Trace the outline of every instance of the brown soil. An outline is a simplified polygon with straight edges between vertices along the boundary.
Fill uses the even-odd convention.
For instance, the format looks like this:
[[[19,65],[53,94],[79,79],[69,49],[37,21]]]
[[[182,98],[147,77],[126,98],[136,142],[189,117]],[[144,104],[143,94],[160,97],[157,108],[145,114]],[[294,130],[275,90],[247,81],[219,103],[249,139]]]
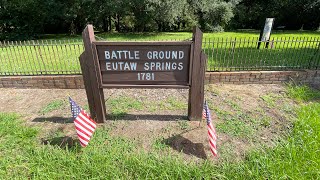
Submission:
[[[213,124],[217,126],[218,142],[217,140],[219,156],[217,160],[230,159],[237,160],[242,158],[247,151],[253,148],[258,148],[264,146],[272,146],[276,140],[287,133],[291,125],[289,120],[294,116],[293,110],[296,104],[286,96],[285,89],[282,85],[219,85],[209,85],[205,87],[206,90],[205,97],[208,102],[212,112]],[[197,160],[206,159],[211,156],[208,145],[206,125],[204,121],[200,122],[186,120],[187,109],[179,110],[163,110],[149,111],[147,104],[160,102],[169,97],[174,97],[180,102],[187,103],[188,90],[164,89],[111,89],[105,91],[105,99],[113,98],[121,96],[128,96],[140,101],[146,106],[141,110],[131,110],[126,113],[129,113],[119,120],[109,120],[104,124],[98,126],[105,126],[112,129],[110,132],[112,136],[119,136],[131,139],[140,145],[144,149],[148,151],[156,148],[160,144],[167,144],[163,150],[180,156],[181,155],[187,160]],[[32,126],[36,126],[41,128],[41,139],[45,139],[58,132],[63,136],[76,138],[74,127],[70,115],[70,109],[67,97],[70,96],[79,104],[83,107],[87,104],[85,90],[21,89],[8,89],[2,88],[0,91],[0,112],[17,112],[25,120],[27,125]],[[240,120],[254,132],[249,136],[241,135],[235,135],[224,128],[225,124],[230,118],[236,121]],[[64,101],[64,105],[57,110],[45,114],[39,113],[47,104],[57,99]],[[274,103],[267,103],[263,96],[271,96]],[[264,124],[259,121],[264,118],[271,121]],[[229,115],[223,115],[223,112],[229,112]],[[237,125],[233,131],[237,131]]]

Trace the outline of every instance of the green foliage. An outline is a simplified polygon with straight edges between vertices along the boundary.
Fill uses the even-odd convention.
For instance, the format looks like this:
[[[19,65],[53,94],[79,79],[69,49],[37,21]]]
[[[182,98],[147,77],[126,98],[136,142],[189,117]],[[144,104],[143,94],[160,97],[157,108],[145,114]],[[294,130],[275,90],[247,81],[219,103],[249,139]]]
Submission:
[[[179,121],[178,122],[179,128],[182,130],[186,130],[190,128],[190,127],[187,121],[185,120],[181,120]]]
[[[114,98],[107,100],[107,106],[110,110],[111,111],[111,115],[114,119],[118,119],[125,116],[130,110],[140,110],[144,107],[143,106],[142,102],[129,97],[123,96],[119,96],[121,97]]]
[[[179,110],[187,108],[187,104],[178,100],[176,97],[168,97],[166,101],[165,102],[166,104],[165,109],[172,110]]]
[[[15,114],[10,114],[0,113],[0,173],[0,179],[10,179],[10,177],[15,177],[18,173],[22,177],[27,177],[30,173],[28,166],[29,164],[28,159],[25,155],[26,151],[30,150],[31,146],[32,148],[36,142],[37,129],[33,128],[26,128],[21,125],[21,121],[18,120],[18,116]]]
[[[219,32],[224,31],[224,27],[226,26],[233,16],[233,4],[229,2],[219,1],[209,2],[206,10],[204,13],[205,28],[203,28],[212,31]]]
[[[317,14],[319,13],[320,3],[316,0],[298,0],[274,1],[252,0],[242,0],[235,8],[235,17],[233,18],[231,23],[233,28],[249,29],[259,29],[263,28],[265,22],[265,18],[270,17],[275,17],[274,29],[277,29],[278,26],[285,26],[285,29],[296,29],[294,30],[304,29],[315,30],[319,28],[320,18]]]
[[[254,129],[249,125],[238,119],[228,119],[221,123],[217,124],[217,130],[231,135],[233,136],[240,137],[251,137],[254,133]]]
[[[320,99],[320,91],[318,90],[313,89],[305,85],[300,86],[296,85],[293,83],[289,83],[287,86],[287,90],[288,96],[295,99],[299,101],[308,101],[313,100]]]
[[[252,153],[247,156],[247,160],[237,169],[241,172],[238,176],[249,176],[254,179],[266,178],[267,179],[277,179],[281,178],[288,179],[310,179],[319,178],[320,176],[319,170],[320,166],[319,152],[320,146],[320,123],[319,119],[320,115],[320,103],[313,103],[308,105],[302,106],[298,112],[298,116],[297,120],[294,124],[294,128],[288,140],[282,140],[275,148],[268,148],[263,151],[257,151]]]
[[[160,138],[156,138],[152,145],[153,147],[153,149],[158,150],[163,150],[169,147],[165,142],[165,139],[162,137],[158,137]]]
[[[44,107],[39,111],[42,114],[46,114],[55,110],[61,109],[65,104],[63,100],[55,100],[51,102]]]
[[[87,0],[74,0],[58,1],[46,0],[42,1],[38,0],[28,0],[24,1],[12,0],[14,1],[5,0],[0,2],[0,40],[20,40],[37,38],[39,34],[50,33],[64,33],[73,34],[80,33],[87,23],[94,23],[96,30],[107,32],[114,31],[122,32],[133,31],[137,32],[146,31],[164,31],[191,30],[191,27],[198,24],[205,30],[212,30],[218,26],[222,30],[231,19],[233,15],[233,5],[229,2],[217,0],[201,0],[196,2],[184,0],[126,0],[122,1],[102,0],[89,1]]]
[[[265,102],[268,106],[269,107],[274,107],[276,102],[276,98],[277,98],[274,94],[270,93],[271,94],[268,94],[261,96],[261,100],[262,98],[264,102],[265,100]]]
[[[197,25],[206,31],[214,31],[219,32],[227,28],[237,29],[235,28],[246,29],[251,28],[261,29],[264,23],[266,17],[276,17],[275,26],[285,26],[290,29],[309,29],[314,30],[319,29],[320,17],[318,13],[320,5],[319,1],[311,0],[278,1],[244,0],[137,0],[125,0],[121,1],[103,0],[42,0],[27,0],[23,1],[15,0],[2,0],[0,3],[0,40],[21,40],[38,38],[40,34],[51,33],[61,33],[76,34],[81,33],[86,24],[91,23],[95,24],[95,30],[106,32],[116,31],[120,32],[163,31],[190,31],[193,26]]]

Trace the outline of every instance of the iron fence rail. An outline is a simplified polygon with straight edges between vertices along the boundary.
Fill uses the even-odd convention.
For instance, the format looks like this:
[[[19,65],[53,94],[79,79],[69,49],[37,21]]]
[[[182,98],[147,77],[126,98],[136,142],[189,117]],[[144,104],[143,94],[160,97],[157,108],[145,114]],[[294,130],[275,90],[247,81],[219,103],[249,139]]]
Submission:
[[[297,38],[288,37],[286,38],[274,38],[267,42],[263,42],[256,38],[208,38],[203,39],[202,47],[208,59],[207,71],[230,71],[253,70],[287,70],[310,69],[320,69],[320,37]],[[39,75],[62,74],[81,74],[81,70],[78,58],[84,50],[83,44],[81,40],[44,40],[40,41],[28,41],[0,42],[0,75]],[[260,42],[260,49],[257,48]]]

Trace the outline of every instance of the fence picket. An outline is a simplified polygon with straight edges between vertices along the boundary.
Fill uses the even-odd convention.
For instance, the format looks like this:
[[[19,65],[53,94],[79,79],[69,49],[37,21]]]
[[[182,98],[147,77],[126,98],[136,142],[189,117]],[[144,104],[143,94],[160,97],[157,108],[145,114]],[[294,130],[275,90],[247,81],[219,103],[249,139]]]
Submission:
[[[314,55],[317,51],[317,42],[319,38],[314,37],[312,42],[310,43],[312,43],[311,47],[309,51],[309,54],[311,54],[310,56],[310,60],[305,63],[307,63],[305,67],[305,68],[312,69],[312,64],[311,66],[312,62],[312,59]],[[314,50],[313,48],[314,46]]]
[[[15,53],[15,58],[16,60],[20,59],[20,61],[21,62],[17,63],[18,74],[23,74],[26,72],[23,72],[23,63],[21,55],[19,51],[19,47],[16,40],[15,42],[13,41],[12,40],[12,44],[14,55]]]
[[[0,42],[0,53],[1,51],[0,56],[0,65],[1,63],[0,70],[0,75],[6,75],[6,71],[4,70],[4,66],[3,65],[5,60],[3,56],[3,53],[1,52],[4,52],[3,47],[3,45],[1,41]]]
[[[251,66],[251,68],[249,67],[248,66],[247,70],[251,70],[255,67],[252,67],[253,62],[253,58],[252,57],[254,53],[252,52],[257,49],[255,48],[254,44],[255,46],[255,40],[254,39],[256,38],[252,37],[251,40],[250,47],[249,45],[250,49],[249,47],[250,51],[249,56],[249,61],[248,61]]]
[[[316,37],[311,37],[312,40],[311,41],[309,44],[308,49],[307,48],[306,53],[308,58],[309,54],[312,54],[312,50],[313,52],[312,48],[314,45],[314,43],[316,40],[315,41]],[[307,61],[305,62],[303,67],[305,68],[309,68],[310,66],[310,61]]]
[[[222,62],[218,61],[218,54],[220,50],[219,49],[219,38],[217,38],[217,40],[215,44],[217,45],[216,50],[215,56],[216,55],[215,59],[218,63],[216,64],[219,64],[219,68],[224,67],[220,65],[222,64],[220,63]]]
[[[291,65],[289,65],[290,68],[290,66],[294,69],[299,68],[297,62],[298,59],[297,58],[296,53],[297,55],[297,50],[301,50],[299,49],[297,49],[297,43],[301,43],[297,40],[298,39],[293,37],[291,40],[291,45],[287,48],[288,50],[287,49],[288,53],[288,59],[295,59],[293,60]]]
[[[66,40],[60,40],[61,46],[60,45],[61,50],[63,53],[65,57],[63,59],[65,60],[63,60],[64,64],[64,71],[63,69],[64,73],[70,74],[69,73],[67,67],[68,67],[67,63],[65,59],[66,59],[67,56],[68,57],[66,46]],[[65,50],[64,52],[63,50],[63,45]]]
[[[8,56],[7,59],[8,57],[7,62],[10,64],[11,68],[11,72],[12,70],[11,74],[9,71],[9,74],[16,75],[17,75],[17,71],[15,67],[15,65],[16,63],[11,62],[11,60],[13,61],[12,57],[13,59],[13,56],[12,51],[10,47],[10,43],[11,42],[7,41],[7,50],[8,48],[7,55]]]
[[[300,58],[303,57],[303,53],[304,55],[303,50],[304,48],[305,50],[305,46],[303,46],[303,42],[301,46],[303,47],[299,47],[300,52],[296,53],[299,55],[296,56],[297,58],[295,62],[295,64],[297,64],[298,65],[300,61]],[[303,40],[302,41],[305,42],[306,40],[306,44],[309,39],[308,37],[303,37]],[[301,40],[300,42],[299,40],[299,46],[301,44]]]
[[[319,68],[320,64],[320,38],[318,38],[317,41],[317,48],[314,55],[313,56],[315,60],[318,60],[313,62],[315,62],[315,65],[314,66]]]
[[[211,45],[212,43],[212,49],[211,47],[212,50],[209,49],[209,52],[211,52],[211,61],[215,60],[214,59],[214,54],[215,50],[214,46],[215,44],[213,39],[212,41]],[[216,60],[213,66],[213,70],[210,69],[210,71],[216,71],[220,69],[217,69],[217,63]]]
[[[226,59],[227,49],[228,37],[225,42],[225,46],[224,50],[223,61],[224,64],[227,64],[227,66],[229,65],[225,62],[227,62]],[[223,40],[221,44],[223,47],[224,45]],[[222,53],[221,56],[222,58]]]
[[[309,60],[313,62],[314,62],[312,66],[315,67],[319,67],[320,61],[320,38],[316,38],[318,39],[315,41],[315,49],[316,47],[314,54],[312,55],[312,59]]]
[[[243,64],[245,64],[245,56],[244,58],[245,54],[245,48],[246,38],[244,38],[243,37],[242,42],[241,44],[241,38],[240,41],[240,45],[242,44],[242,47],[240,47],[239,56],[239,64],[238,69],[239,71],[244,68]]]

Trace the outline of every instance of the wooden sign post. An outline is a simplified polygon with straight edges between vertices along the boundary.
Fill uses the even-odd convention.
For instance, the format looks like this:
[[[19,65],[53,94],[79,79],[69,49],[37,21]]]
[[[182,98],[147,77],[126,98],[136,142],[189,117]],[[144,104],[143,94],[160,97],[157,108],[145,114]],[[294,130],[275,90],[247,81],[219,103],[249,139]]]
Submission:
[[[206,63],[206,57],[201,49],[202,41],[202,33],[199,28],[194,28],[192,41],[170,42],[118,42],[96,41],[94,37],[93,25],[88,25],[83,32],[83,38],[85,50],[80,57],[80,63],[81,67],[91,115],[95,121],[101,123],[105,121],[106,117],[106,111],[103,90],[103,88],[184,88],[189,89],[188,116],[189,120],[201,120],[203,107],[204,95],[204,82]]]

